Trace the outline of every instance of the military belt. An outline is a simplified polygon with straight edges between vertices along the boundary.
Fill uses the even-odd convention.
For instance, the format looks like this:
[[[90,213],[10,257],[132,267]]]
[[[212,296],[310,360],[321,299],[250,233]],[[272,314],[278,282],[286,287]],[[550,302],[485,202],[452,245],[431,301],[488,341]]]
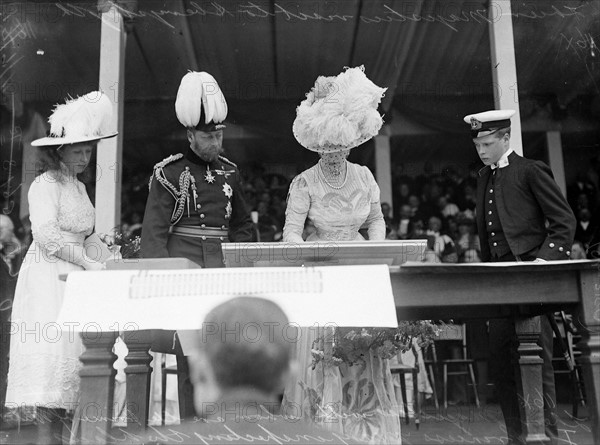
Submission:
[[[220,228],[212,227],[207,227],[185,226],[177,225],[171,227],[171,233],[182,236],[205,239],[211,238],[212,239],[219,239],[223,241],[228,239],[228,230]]]

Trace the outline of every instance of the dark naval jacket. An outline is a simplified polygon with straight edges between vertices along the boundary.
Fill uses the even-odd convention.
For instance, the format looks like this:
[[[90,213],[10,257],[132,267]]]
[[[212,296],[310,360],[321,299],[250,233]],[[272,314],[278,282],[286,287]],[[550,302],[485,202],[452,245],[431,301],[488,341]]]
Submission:
[[[496,169],[495,175],[489,165],[479,171],[477,198],[477,223],[483,261],[490,261],[495,243],[494,232],[490,232],[489,227],[497,223],[502,231],[511,253],[516,256],[531,254],[538,258],[549,260],[569,260],[575,229],[575,217],[560,189],[553,178],[552,171],[545,163],[524,158],[512,152],[508,157],[509,165]]]
[[[240,174],[235,164],[223,157],[211,163],[205,162],[189,149],[186,155],[179,154],[171,156],[155,165],[149,185],[150,189],[143,222],[141,248],[142,257],[147,258],[174,257],[185,257],[204,267],[223,267],[223,259],[221,249],[221,242],[247,242],[253,240],[253,227],[242,189]]]

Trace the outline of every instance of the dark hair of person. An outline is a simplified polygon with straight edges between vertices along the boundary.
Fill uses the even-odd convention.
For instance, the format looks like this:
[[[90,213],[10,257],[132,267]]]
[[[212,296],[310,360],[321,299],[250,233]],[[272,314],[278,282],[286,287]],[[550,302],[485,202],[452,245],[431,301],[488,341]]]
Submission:
[[[223,304],[214,309],[207,315],[205,322],[218,328],[218,334],[208,336],[204,346],[215,373],[215,377],[220,387],[224,389],[251,387],[271,394],[277,390],[283,375],[288,370],[292,351],[290,340],[282,336],[282,332],[289,321],[281,309],[271,301],[260,298],[238,297]],[[266,321],[274,323],[275,329],[270,332],[265,327]],[[257,337],[250,339],[256,333],[252,326],[258,326],[262,328]]]

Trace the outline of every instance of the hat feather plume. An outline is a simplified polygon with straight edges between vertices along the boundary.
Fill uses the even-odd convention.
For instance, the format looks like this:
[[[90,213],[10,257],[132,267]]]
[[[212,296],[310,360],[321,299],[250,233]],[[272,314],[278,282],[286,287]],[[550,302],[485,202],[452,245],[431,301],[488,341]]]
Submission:
[[[175,109],[177,117],[181,124],[188,128],[194,128],[200,123],[203,115],[205,125],[211,122],[220,123],[226,119],[228,110],[227,104],[224,96],[217,82],[213,76],[206,72],[188,72],[182,79],[179,87],[175,104]]]
[[[377,134],[383,125],[383,120],[377,109],[386,90],[374,84],[364,73],[364,67],[349,68],[337,76],[333,77],[320,76],[306,98],[297,108],[297,116],[293,126],[294,136],[306,148],[317,150],[324,147],[352,147],[369,139]]]
[[[49,122],[51,127],[50,132],[53,137],[66,137],[73,138],[82,137],[101,136],[109,133],[110,122],[112,113],[112,104],[109,98],[104,94],[98,91],[94,91],[74,99],[70,99],[64,104],[57,105],[49,118]]]

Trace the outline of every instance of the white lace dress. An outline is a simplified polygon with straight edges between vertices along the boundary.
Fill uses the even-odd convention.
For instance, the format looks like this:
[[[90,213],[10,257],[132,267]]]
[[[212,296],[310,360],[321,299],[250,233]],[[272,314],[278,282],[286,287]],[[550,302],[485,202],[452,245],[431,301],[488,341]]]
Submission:
[[[77,401],[79,386],[80,355],[84,348],[77,332],[63,331],[56,321],[63,302],[65,283],[59,279],[59,275],[83,268],[75,264],[58,258],[53,254],[62,246],[83,245],[84,238],[91,233],[94,227],[95,213],[83,184],[76,180],[70,180],[54,172],[47,172],[37,177],[31,186],[28,195],[33,238],[33,242],[21,267],[17,283],[12,313],[10,357],[6,403],[7,407],[40,406],[73,410]]]
[[[318,365],[313,371],[311,349],[317,336],[330,335],[321,328],[300,328],[295,346],[299,369],[297,378],[289,381],[285,388],[283,410],[286,415],[311,420],[326,428],[339,432],[368,443],[389,444],[401,444],[399,413],[388,361],[366,353],[364,365],[333,367]],[[347,162],[347,174],[343,186],[333,187],[326,182],[318,164],[297,176],[290,185],[283,238],[284,242],[302,242],[306,224],[313,230],[306,241],[355,241],[364,239],[358,230],[365,227],[370,240],[385,240],[385,224],[380,205],[380,190],[370,170],[366,167]]]
[[[342,241],[365,240],[359,232],[360,227],[367,227],[370,240],[385,240],[385,223],[381,212],[379,188],[371,172],[367,167],[347,162],[347,173],[345,181],[340,188],[329,186],[325,180],[318,164],[298,175],[291,183],[287,203],[283,240],[287,242],[303,242],[302,235],[306,222],[316,230],[307,239],[307,241],[330,240]]]

